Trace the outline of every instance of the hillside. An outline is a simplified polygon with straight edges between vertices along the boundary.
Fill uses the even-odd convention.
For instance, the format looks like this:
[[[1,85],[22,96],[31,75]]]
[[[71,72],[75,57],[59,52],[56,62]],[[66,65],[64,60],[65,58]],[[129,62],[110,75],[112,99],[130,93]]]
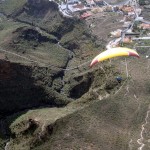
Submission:
[[[111,12],[105,12],[97,13],[85,20],[74,18],[66,18],[59,12],[57,3],[46,0],[30,0],[26,1],[22,0],[6,0],[0,3],[0,70],[0,112],[0,149],[11,150],[63,150],[76,150],[80,149],[91,150],[136,150],[145,144],[141,150],[149,150],[149,136],[150,88],[150,78],[149,59],[150,53],[149,48],[143,48],[137,47],[137,50],[140,55],[140,59],[130,57],[126,58],[119,58],[104,62],[91,68],[89,66],[92,59],[105,48],[109,41],[111,41],[110,32],[122,27],[123,23],[119,21],[123,18],[122,14]],[[126,45],[132,48],[135,44],[140,45],[149,46],[149,40],[145,41],[135,41],[130,45]],[[148,5],[143,5],[142,16],[148,20],[150,20],[147,9]],[[117,76],[121,76],[123,80],[119,84],[116,79]],[[149,33],[147,30],[142,35]],[[121,1],[113,1],[113,4]]]

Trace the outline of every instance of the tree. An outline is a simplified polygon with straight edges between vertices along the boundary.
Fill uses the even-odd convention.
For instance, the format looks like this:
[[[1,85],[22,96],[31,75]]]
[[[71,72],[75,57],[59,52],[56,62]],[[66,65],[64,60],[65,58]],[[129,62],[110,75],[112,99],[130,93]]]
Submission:
[[[141,5],[145,5],[146,4],[146,0],[139,0],[139,4]]]

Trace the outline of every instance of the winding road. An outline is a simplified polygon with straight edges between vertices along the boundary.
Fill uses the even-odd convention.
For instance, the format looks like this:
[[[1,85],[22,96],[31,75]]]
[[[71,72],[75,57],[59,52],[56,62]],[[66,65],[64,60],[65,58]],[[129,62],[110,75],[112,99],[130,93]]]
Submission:
[[[146,143],[146,139],[144,137],[144,133],[146,133],[146,128],[148,127],[146,127],[148,123],[150,127],[150,122],[148,122],[148,120],[150,112],[150,106],[149,108],[146,115],[144,124],[142,124],[142,129],[140,135],[140,137],[137,141],[137,143],[141,146],[137,149],[139,150],[143,150],[143,148],[144,148],[146,144],[144,143]],[[149,139],[148,138],[148,140],[149,140]]]
[[[124,0],[124,1],[116,3],[117,4],[109,4],[109,2],[104,1],[105,4],[113,6],[119,6],[128,4],[130,0]]]

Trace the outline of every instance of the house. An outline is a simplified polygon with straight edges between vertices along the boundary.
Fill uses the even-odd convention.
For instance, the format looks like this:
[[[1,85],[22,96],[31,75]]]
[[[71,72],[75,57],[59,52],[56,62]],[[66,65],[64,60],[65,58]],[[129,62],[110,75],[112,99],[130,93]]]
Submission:
[[[113,8],[112,8],[114,12],[118,12],[119,11],[119,7],[117,6],[113,6]]]
[[[127,22],[132,21],[133,21],[133,20],[132,16],[126,16],[126,21],[129,21]]]
[[[121,39],[122,38],[118,38],[116,39],[115,39],[109,42],[107,46],[105,47],[108,49],[116,47],[118,47],[120,43]]]
[[[128,16],[134,16],[135,14],[135,12],[133,11],[129,12],[128,11]]]
[[[125,13],[134,12],[134,8],[130,6],[126,5],[123,5],[123,6],[119,8],[119,9]]]
[[[69,18],[73,17],[73,15],[67,11],[67,5],[62,3],[63,4],[59,5],[59,11],[64,17],[68,17]]]
[[[121,43],[127,44],[132,43],[132,41],[131,37],[126,37],[122,39],[121,37],[119,38],[112,40],[114,41],[109,42],[109,43],[106,48],[108,49],[120,46]]]
[[[109,6],[104,6],[104,11],[107,12],[112,12],[113,11],[113,7]]]
[[[135,21],[143,21],[144,20],[143,17],[137,17],[136,16]]]
[[[86,19],[86,18],[91,16],[91,13],[86,12],[84,13],[80,16],[80,19]]]
[[[128,22],[124,22],[123,26],[124,28],[128,28],[131,24],[131,21],[126,21]]]
[[[77,4],[81,1],[77,0],[67,0],[66,3],[69,4]]]
[[[128,44],[133,42],[131,37],[125,37],[122,42],[125,44]]]
[[[138,15],[141,15],[142,9],[138,8],[135,9],[137,10],[135,10]]]
[[[88,10],[90,10],[90,8],[84,6],[84,5],[80,3],[81,4],[78,4],[68,5],[67,9],[72,13],[83,11]]]
[[[121,36],[121,34],[122,30],[120,29],[115,30],[117,31],[110,32],[110,33],[112,37],[116,37],[116,38]]]
[[[143,23],[138,26],[140,29],[150,29],[150,24]]]
[[[92,8],[91,12],[94,13],[103,12],[103,7],[99,8],[101,7],[96,7]]]
[[[90,7],[96,6],[95,2],[92,0],[86,0],[86,4],[89,8]]]

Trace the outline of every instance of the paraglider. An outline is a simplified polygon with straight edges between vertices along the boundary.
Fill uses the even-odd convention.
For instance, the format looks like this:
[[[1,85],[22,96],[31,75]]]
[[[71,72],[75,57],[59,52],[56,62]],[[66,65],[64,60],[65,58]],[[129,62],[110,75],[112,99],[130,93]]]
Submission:
[[[92,61],[90,65],[90,67],[91,67],[97,63],[103,61],[114,57],[125,56],[131,56],[138,57],[139,59],[139,55],[135,50],[123,47],[119,47],[115,48],[112,48],[105,51],[96,56]]]
[[[122,79],[122,77],[121,76],[117,76],[116,79],[118,82],[119,83],[121,83]]]

